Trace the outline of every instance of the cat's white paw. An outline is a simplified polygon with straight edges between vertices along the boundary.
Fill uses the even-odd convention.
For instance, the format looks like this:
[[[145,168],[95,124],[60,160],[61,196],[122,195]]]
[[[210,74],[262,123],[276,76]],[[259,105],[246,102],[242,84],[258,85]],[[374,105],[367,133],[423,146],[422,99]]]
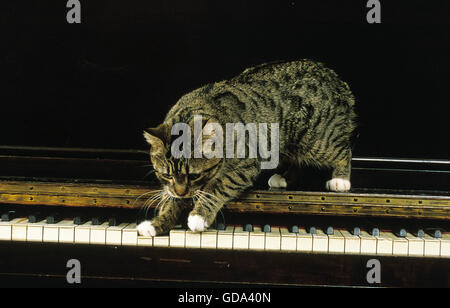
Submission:
[[[268,181],[268,184],[270,188],[286,188],[287,186],[287,182],[285,178],[278,174],[273,174]]]
[[[199,215],[190,215],[188,218],[188,227],[189,227],[191,231],[197,232],[201,232],[206,230],[208,227],[208,225],[204,219],[204,218]]]
[[[351,184],[349,180],[340,178],[334,178],[326,182],[326,189],[331,191],[342,192],[349,191],[351,187]]]
[[[140,235],[150,237],[150,236],[154,236],[156,235],[156,231],[154,227],[152,225],[150,221],[144,221],[137,226],[137,230],[139,234]]]

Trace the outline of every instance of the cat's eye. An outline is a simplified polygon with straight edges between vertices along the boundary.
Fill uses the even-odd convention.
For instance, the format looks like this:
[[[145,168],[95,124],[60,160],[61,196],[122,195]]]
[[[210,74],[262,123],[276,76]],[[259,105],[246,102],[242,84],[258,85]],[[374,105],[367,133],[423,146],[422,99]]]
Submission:
[[[189,179],[192,180],[196,180],[200,178],[202,174],[189,174]]]
[[[173,176],[167,173],[162,173],[161,176],[164,178],[169,179],[173,178],[171,177]]]

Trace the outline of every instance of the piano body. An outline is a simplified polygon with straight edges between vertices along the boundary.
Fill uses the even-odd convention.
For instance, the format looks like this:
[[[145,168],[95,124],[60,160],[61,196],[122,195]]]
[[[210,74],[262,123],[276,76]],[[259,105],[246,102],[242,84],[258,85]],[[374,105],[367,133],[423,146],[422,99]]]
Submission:
[[[137,234],[136,222],[155,214],[153,210],[143,211],[142,206],[151,196],[157,185],[151,176],[145,151],[17,147],[1,147],[0,166],[4,173],[0,181],[0,283],[39,284],[47,280],[58,285],[67,285],[67,262],[73,259],[80,260],[82,282],[98,284],[169,285],[173,283],[188,286],[194,283],[210,286],[221,285],[366,286],[433,286],[450,287],[450,204],[449,183],[450,162],[441,160],[410,160],[359,157],[353,159],[353,190],[348,193],[324,192],[318,184],[324,182],[312,171],[311,186],[301,191],[269,191],[263,184],[225,206],[212,228],[202,233],[193,233],[181,224],[164,236],[142,237]],[[367,276],[372,267],[369,260],[379,260],[381,281],[371,281]]]

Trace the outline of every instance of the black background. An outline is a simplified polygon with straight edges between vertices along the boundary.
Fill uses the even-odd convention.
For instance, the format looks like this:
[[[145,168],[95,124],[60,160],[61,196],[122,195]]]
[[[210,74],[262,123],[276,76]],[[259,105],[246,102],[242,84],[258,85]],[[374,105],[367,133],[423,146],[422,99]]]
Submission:
[[[450,46],[450,6],[447,1],[411,0],[382,1],[382,24],[366,23],[366,0],[251,1],[245,0],[212,1],[208,0],[161,0],[157,1],[81,0],[81,24],[67,24],[66,19],[66,0],[17,0],[0,3],[0,46],[0,145],[13,145],[138,149],[146,148],[141,132],[144,127],[157,125],[180,96],[206,83],[232,77],[247,67],[267,61],[309,58],[323,61],[349,83],[357,98],[359,121],[359,136],[354,152],[355,156],[417,157],[450,159],[448,106],[449,102]]]

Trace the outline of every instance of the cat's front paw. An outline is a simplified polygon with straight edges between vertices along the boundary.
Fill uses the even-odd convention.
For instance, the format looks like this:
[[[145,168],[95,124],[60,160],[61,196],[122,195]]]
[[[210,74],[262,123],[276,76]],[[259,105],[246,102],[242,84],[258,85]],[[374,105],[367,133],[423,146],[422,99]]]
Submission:
[[[190,215],[188,218],[188,227],[189,227],[191,231],[197,232],[201,232],[206,230],[208,228],[208,224],[202,216],[198,215]]]
[[[351,184],[349,180],[340,178],[334,178],[326,182],[326,189],[330,191],[343,192],[349,191],[351,187]]]
[[[268,181],[268,184],[270,188],[286,188],[287,186],[287,182],[285,178],[278,174],[273,174]]]
[[[155,228],[150,221],[144,221],[137,226],[137,230],[139,235],[150,237],[151,236],[156,236],[156,230]]]

